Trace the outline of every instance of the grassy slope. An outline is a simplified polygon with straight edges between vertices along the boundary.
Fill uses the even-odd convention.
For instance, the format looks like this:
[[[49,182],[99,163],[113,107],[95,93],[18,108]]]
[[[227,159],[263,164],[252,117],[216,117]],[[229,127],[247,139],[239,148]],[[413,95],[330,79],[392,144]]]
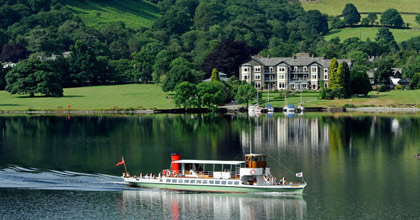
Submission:
[[[329,15],[340,15],[342,11],[347,3],[353,3],[357,8],[359,12],[383,12],[387,9],[394,8],[401,12],[409,12],[420,13],[420,5],[419,0],[368,0],[370,1],[362,0],[319,0],[316,2],[302,3],[302,6],[307,10],[311,10],[316,9]],[[334,37],[339,37],[343,40],[352,37],[360,37],[360,34],[364,40],[369,37],[372,41],[374,39],[378,28],[348,28],[332,34],[327,35],[325,39],[328,40]],[[410,23],[414,29],[410,30],[392,30],[392,31],[397,42],[400,42],[411,38],[411,37],[420,35],[420,25],[415,22],[415,15],[402,15],[404,21]],[[366,17],[366,15],[362,15],[362,17]],[[378,22],[380,18],[378,15]]]
[[[172,99],[166,99],[167,94],[162,91],[160,86],[151,84],[146,85],[134,84],[130,84],[128,85],[102,86],[85,87],[64,89],[64,97],[59,98],[49,97],[37,97],[31,98],[27,96],[17,95],[11,95],[5,91],[0,91],[0,110],[28,110],[29,108],[38,109],[66,109],[69,104],[73,110],[81,109],[86,110],[99,109],[126,108],[134,107],[135,108],[141,107],[146,108],[158,108],[162,109],[175,107]]]
[[[401,12],[409,12],[420,13],[420,5],[418,0],[318,0],[317,2],[301,3],[305,10],[310,10],[315,9],[319,10],[323,13],[326,13],[330,15],[340,15],[342,11],[347,3],[352,3],[355,5],[359,12],[382,12],[390,8],[394,8]]]
[[[347,39],[353,37],[361,37],[362,40],[367,40],[365,39],[369,38],[374,41],[377,33],[378,32],[378,28],[372,27],[366,28],[368,27],[358,27],[360,28],[355,28],[335,29],[331,30],[330,33],[325,36],[325,40],[329,40],[335,37],[339,37],[342,40]],[[409,39],[416,36],[420,36],[420,32],[419,30],[409,29],[391,29],[390,31],[393,33],[394,37],[397,42],[401,42]]]
[[[80,16],[87,25],[97,27],[104,23],[118,21],[123,21],[126,25],[128,27],[135,29],[142,27],[150,27],[159,15],[158,9],[156,5],[146,0],[124,0],[92,1],[83,1],[67,0],[67,5],[76,15]],[[100,13],[99,17],[96,15]]]

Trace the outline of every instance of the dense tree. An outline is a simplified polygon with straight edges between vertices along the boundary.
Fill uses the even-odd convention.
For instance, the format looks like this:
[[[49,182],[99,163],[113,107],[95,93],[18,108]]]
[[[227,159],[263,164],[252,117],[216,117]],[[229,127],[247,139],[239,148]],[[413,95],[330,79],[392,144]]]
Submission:
[[[196,94],[198,95],[201,106],[205,106],[209,108],[210,109],[214,109],[219,105],[223,103],[226,98],[226,94],[225,94],[223,89],[219,83],[215,82],[202,82],[204,83],[199,83],[197,86],[198,93]]]
[[[189,61],[182,57],[179,57],[172,61],[170,65],[170,69],[166,76],[166,78],[162,88],[165,92],[174,90],[176,86],[180,83],[185,81],[193,83],[197,82],[196,81],[195,77],[192,70],[192,65]]]
[[[338,86],[337,75],[338,63],[336,58],[333,58],[331,61],[329,69],[329,77],[328,88],[334,88]]]
[[[72,84],[80,86],[83,85],[96,84],[98,83],[96,79],[97,75],[97,70],[98,64],[94,50],[84,41],[77,41],[74,46],[71,47],[71,54],[69,58],[69,69],[71,73],[69,78],[72,80]]]
[[[382,13],[380,20],[381,24],[386,26],[401,27],[402,27],[404,23],[402,18],[398,11],[396,9],[392,8],[391,9],[387,9],[384,13]]]
[[[169,66],[171,62],[171,55],[168,50],[161,50],[156,56],[155,62],[153,66],[153,81],[156,83],[160,83],[160,77],[166,74],[169,70]]]
[[[416,15],[415,20],[419,25],[420,23],[420,13]]]
[[[199,101],[197,95],[198,90],[197,89],[196,85],[193,84],[189,82],[182,82],[175,87],[175,92],[174,101],[177,107],[179,107],[183,106],[184,109],[187,109],[195,107],[199,107]]]
[[[344,19],[344,23],[349,25],[356,24],[359,22],[361,17],[360,14],[357,9],[352,3],[348,3],[343,10],[342,13]]]
[[[143,82],[147,83],[153,79],[153,66],[155,62],[157,54],[163,49],[163,45],[162,44],[153,42],[155,43],[150,43],[144,46],[140,52],[133,54],[133,59],[132,63],[133,69],[133,74],[135,77],[137,79],[141,82]]]
[[[131,82],[133,81],[133,77],[131,71],[132,69],[130,65],[130,60],[126,59],[121,59],[117,60],[109,60],[108,67],[110,70],[110,74],[111,74],[115,77],[112,77],[116,83],[124,83]]]
[[[63,90],[56,75],[53,70],[49,67],[47,63],[34,59],[30,59],[21,62],[15,67],[7,73],[6,78],[7,85],[5,90],[13,94],[29,94],[32,96],[37,93],[43,94],[47,96],[63,96]]]
[[[196,9],[194,16],[194,24],[197,29],[205,30],[207,31],[208,30],[210,26],[217,24],[223,20],[224,20],[224,16],[225,14],[223,10],[224,8],[223,4],[218,0],[213,0],[209,1],[201,1],[197,8]]]
[[[378,18],[376,13],[372,12],[370,12],[369,14],[368,12],[367,20],[369,21],[370,25],[374,25],[374,24]]]
[[[244,82],[243,84],[238,87],[238,90],[236,94],[235,99],[238,100],[239,103],[243,103],[246,102],[248,109],[249,103],[249,101],[255,99],[257,91],[255,87],[248,83]]]
[[[347,55],[348,58],[352,59],[353,69],[353,70],[358,71],[362,71],[360,72],[367,71],[369,68],[370,70],[370,63],[368,58],[368,54],[362,51],[351,51],[353,52],[349,52]]]
[[[220,81],[220,78],[218,70],[215,68],[213,68],[211,75],[211,80],[212,82],[219,81]]]
[[[25,46],[19,43],[11,43],[9,44],[5,44],[2,49],[0,56],[0,61],[7,62],[13,62],[15,63],[19,61],[19,60],[26,59],[28,55],[28,52]]]
[[[5,5],[7,6],[4,6],[0,7],[0,28],[3,29],[7,29],[7,27],[17,22],[21,19],[21,17],[18,12],[16,12],[12,7]]]
[[[393,49],[394,50],[398,50],[399,48],[391,31],[387,28],[379,28],[375,39],[378,44],[383,48],[382,50],[388,52]]]
[[[321,14],[321,12],[317,10],[308,10],[302,18],[303,22],[304,21],[312,28],[317,32],[315,33],[324,34],[328,33],[328,26],[327,17]]]
[[[6,81],[5,77],[8,72],[8,70],[9,72],[11,68],[9,67],[5,68],[2,66],[0,66],[0,90],[4,90],[6,86]]]
[[[243,43],[234,42],[230,40],[224,40],[218,45],[212,53],[207,56],[203,63],[202,68],[205,73],[209,75],[214,67],[220,71],[226,73],[229,77],[233,75],[238,75],[239,67],[245,60],[249,58],[250,53]]]
[[[374,73],[374,78],[376,83],[381,84],[388,85],[390,84],[390,80],[389,77],[393,75],[393,71],[392,70],[393,64],[392,60],[388,57],[386,57],[380,59],[377,64],[377,68],[375,72]]]
[[[352,71],[351,76],[351,88],[352,94],[360,94],[367,95],[372,89],[369,79],[369,77],[366,72],[356,71]]]
[[[412,78],[414,75],[415,74],[420,72],[420,55],[411,55],[407,60],[404,66],[403,67],[403,72],[405,77]]]
[[[420,89],[420,73],[415,73],[417,74],[414,74],[411,80],[410,84],[410,88],[413,89]]]
[[[345,25],[344,21],[339,18],[340,17],[335,16],[331,18],[329,23],[329,27],[332,29],[339,29],[344,27]]]

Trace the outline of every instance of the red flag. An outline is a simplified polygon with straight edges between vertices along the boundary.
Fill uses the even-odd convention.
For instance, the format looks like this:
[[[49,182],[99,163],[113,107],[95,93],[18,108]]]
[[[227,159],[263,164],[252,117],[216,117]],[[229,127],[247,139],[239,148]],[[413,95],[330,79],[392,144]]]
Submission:
[[[116,164],[116,166],[117,166],[121,165],[125,163],[123,158],[122,157],[121,161]]]

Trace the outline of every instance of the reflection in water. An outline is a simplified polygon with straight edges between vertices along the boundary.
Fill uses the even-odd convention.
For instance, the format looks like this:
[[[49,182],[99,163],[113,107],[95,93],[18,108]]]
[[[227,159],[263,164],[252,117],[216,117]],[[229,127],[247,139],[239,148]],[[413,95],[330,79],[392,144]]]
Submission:
[[[156,215],[156,209],[163,210],[157,214],[156,218],[175,219],[303,219],[306,215],[306,201],[301,197],[282,197],[270,195],[252,194],[222,194],[188,193],[169,191],[142,190],[140,191],[123,191],[124,208],[135,210],[141,207],[141,212],[149,212]]]

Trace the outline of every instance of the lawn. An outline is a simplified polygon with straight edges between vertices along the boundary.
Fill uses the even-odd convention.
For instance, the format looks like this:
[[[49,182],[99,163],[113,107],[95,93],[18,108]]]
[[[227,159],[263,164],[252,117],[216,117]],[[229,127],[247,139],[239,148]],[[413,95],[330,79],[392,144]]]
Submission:
[[[359,12],[383,12],[390,8],[394,8],[401,12],[409,12],[420,13],[420,5],[419,0],[318,0],[315,2],[302,3],[302,5],[305,10],[312,10],[316,9],[320,11],[329,15],[341,15],[342,11],[347,3],[351,3],[355,5]]]
[[[325,35],[325,40],[329,40],[335,37],[339,37],[342,41],[349,38],[354,37],[358,37],[362,39],[363,41],[369,38],[374,41],[375,38],[378,31],[378,27],[360,27],[356,28],[350,28],[338,29],[334,29],[329,32],[329,34]],[[393,34],[395,39],[397,42],[401,42],[409,39],[416,36],[420,36],[420,30],[412,29],[390,29],[390,30]]]
[[[73,12],[75,14],[81,17],[84,22],[89,26],[96,27],[109,22],[121,21],[125,23],[127,27],[137,29],[140,27],[150,27],[159,15],[158,6],[146,0],[118,0],[96,1],[83,1],[67,0],[66,4]]]
[[[318,100],[318,93],[302,93],[302,99],[305,107],[342,107],[347,104],[356,106],[360,107],[367,106],[382,106],[405,107],[409,107],[416,106],[420,105],[420,90],[408,90],[404,91],[398,90],[378,93],[374,92],[369,93],[368,97],[358,97],[349,99],[327,100]],[[283,93],[275,92],[270,92],[270,103],[275,107],[281,107],[285,106]],[[300,93],[296,93],[293,97],[287,97],[288,104],[293,104],[297,105],[301,102]],[[266,105],[268,96],[264,91],[262,100],[259,104],[262,106]]]
[[[127,85],[99,86],[72,88],[64,89],[64,97],[55,98],[53,97],[45,97],[41,96],[31,97],[20,95],[11,95],[5,91],[0,91],[0,110],[18,110],[39,109],[62,110],[68,109],[69,104],[71,110],[96,110],[122,108],[154,108],[163,109],[174,108],[173,100],[166,98],[168,94],[163,92],[160,86],[151,84],[129,84]]]

